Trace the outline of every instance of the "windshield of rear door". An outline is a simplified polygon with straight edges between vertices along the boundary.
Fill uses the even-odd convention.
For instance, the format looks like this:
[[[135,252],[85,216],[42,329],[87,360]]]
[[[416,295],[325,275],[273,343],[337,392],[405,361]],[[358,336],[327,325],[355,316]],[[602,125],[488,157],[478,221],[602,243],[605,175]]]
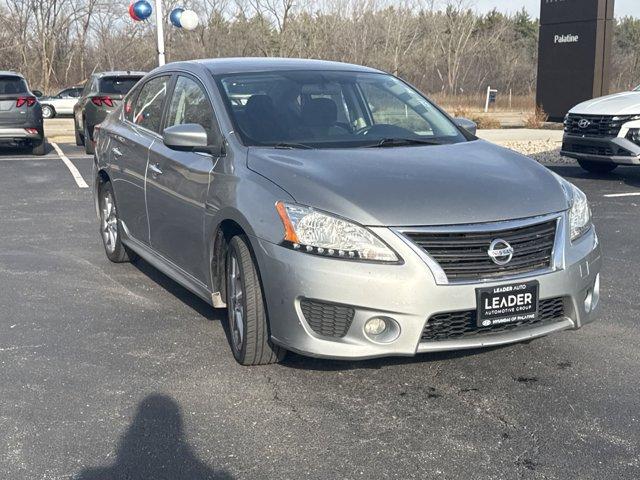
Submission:
[[[21,77],[11,76],[0,76],[0,95],[11,94],[16,94],[27,93],[28,89],[25,81]]]
[[[99,93],[112,94],[119,94],[126,95],[142,77],[120,76],[115,76],[111,77],[104,77],[100,79],[99,88]]]
[[[393,145],[447,144],[467,141],[449,118],[419,93],[400,80],[388,74],[335,71],[277,71],[271,72],[222,75],[216,78],[235,126],[246,146],[283,146],[321,148],[354,148],[377,145],[388,140],[403,140],[407,143],[393,143]]]

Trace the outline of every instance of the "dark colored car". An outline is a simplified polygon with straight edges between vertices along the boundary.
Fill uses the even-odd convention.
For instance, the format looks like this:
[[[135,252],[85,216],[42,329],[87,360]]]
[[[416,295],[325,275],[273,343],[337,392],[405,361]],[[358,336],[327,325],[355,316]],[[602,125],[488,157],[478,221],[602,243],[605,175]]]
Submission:
[[[45,141],[41,106],[35,94],[29,90],[27,83],[22,75],[12,72],[0,72],[0,145],[20,147],[31,147],[33,155],[45,155]]]
[[[81,95],[73,109],[76,145],[84,145],[86,153],[93,154],[94,150],[94,140],[93,135],[94,127],[103,121],[109,113],[116,109],[124,97],[131,89],[146,73],[137,71],[111,71],[93,74],[87,82]]]

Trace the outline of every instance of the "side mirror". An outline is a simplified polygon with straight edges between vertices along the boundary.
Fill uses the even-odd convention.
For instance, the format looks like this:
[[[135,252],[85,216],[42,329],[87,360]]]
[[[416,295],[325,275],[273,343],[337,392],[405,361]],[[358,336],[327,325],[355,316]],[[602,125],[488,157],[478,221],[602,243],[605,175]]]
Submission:
[[[473,121],[469,119],[460,117],[458,117],[453,119],[455,124],[459,127],[463,128],[473,135],[476,135],[477,131],[477,124]]]
[[[214,144],[210,143],[206,130],[200,124],[181,124],[166,128],[163,132],[163,141],[166,146],[174,150],[200,152],[209,153],[213,155],[220,155],[222,152],[222,143],[221,139],[215,139]]]
[[[39,98],[43,97],[43,92],[39,90],[32,90],[33,95],[37,98]]]

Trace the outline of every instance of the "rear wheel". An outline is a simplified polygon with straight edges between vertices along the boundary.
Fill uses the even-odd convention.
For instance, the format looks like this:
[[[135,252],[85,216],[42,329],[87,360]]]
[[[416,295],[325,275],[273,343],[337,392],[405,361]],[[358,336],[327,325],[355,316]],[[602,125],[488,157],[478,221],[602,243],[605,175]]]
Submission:
[[[84,134],[83,138],[84,140],[85,152],[90,155],[94,154],[95,149],[94,144],[89,134],[88,128],[85,123]]]
[[[610,162],[603,162],[584,160],[578,160],[579,165],[585,170],[591,173],[601,174],[608,173],[616,169],[618,165],[614,163]]]
[[[42,114],[43,118],[48,119],[54,118],[55,116],[55,110],[49,105],[43,105],[42,108]]]
[[[258,270],[247,240],[245,236],[235,236],[230,240],[226,261],[226,284],[228,316],[229,340],[234,357],[241,365],[262,365],[278,362],[284,358],[286,351],[270,342],[266,308]]]
[[[115,199],[112,186],[110,182],[104,182],[99,189],[100,231],[107,258],[114,263],[120,263],[129,261],[133,261],[137,258],[136,254],[125,247],[121,239],[121,231],[118,219]]]

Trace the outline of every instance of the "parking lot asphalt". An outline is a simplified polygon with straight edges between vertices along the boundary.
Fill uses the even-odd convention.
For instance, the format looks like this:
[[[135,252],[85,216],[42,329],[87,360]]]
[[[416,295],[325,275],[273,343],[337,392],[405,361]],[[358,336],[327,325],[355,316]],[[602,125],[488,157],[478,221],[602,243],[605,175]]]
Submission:
[[[596,178],[569,164],[551,168],[585,190],[590,199],[604,255],[600,320],[579,330],[500,348],[356,362],[321,361],[291,354],[284,363],[265,367],[243,368],[234,362],[225,336],[223,315],[145,263],[115,265],[106,260],[98,233],[90,189],[80,189],[63,161],[54,149],[39,159],[17,151],[0,153],[0,478],[11,479],[299,479],[410,479],[414,478],[473,479],[634,479],[640,477],[640,344],[639,320],[640,248],[639,196],[604,196],[640,193],[640,169],[620,168],[613,174]],[[90,185],[92,160],[73,145],[59,146]]]

